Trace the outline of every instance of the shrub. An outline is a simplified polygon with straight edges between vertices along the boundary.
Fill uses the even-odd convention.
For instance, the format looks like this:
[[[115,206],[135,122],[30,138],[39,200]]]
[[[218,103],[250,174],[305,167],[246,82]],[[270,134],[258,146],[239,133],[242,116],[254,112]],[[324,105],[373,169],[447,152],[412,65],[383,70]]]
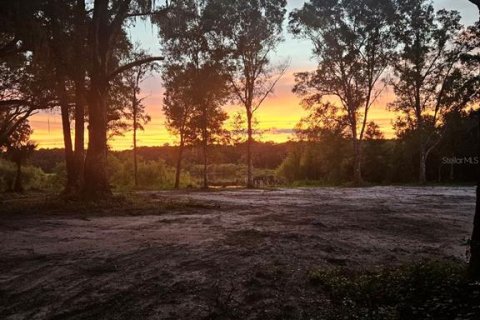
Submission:
[[[22,167],[22,182],[25,190],[52,190],[57,188],[57,183],[55,182],[54,175],[44,173],[40,168],[28,165]],[[0,159],[0,191],[4,192],[7,191],[11,191],[16,177],[16,165],[12,162],[8,161],[4,159]]]
[[[397,268],[357,274],[336,269],[314,271],[309,275],[312,283],[322,288],[328,295],[333,307],[328,319],[394,319],[398,320],[427,319],[445,320],[450,319],[480,319],[480,285],[468,281],[465,277],[465,265],[453,262],[424,262],[415,265]]]

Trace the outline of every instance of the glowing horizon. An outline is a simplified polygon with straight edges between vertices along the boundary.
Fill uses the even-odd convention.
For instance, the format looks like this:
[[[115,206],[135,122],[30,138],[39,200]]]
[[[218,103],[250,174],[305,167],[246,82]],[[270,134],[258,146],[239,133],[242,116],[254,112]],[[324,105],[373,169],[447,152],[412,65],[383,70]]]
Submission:
[[[303,71],[311,71],[315,69],[316,65],[311,52],[311,47],[308,41],[295,39],[285,31],[285,41],[279,45],[272,59],[273,63],[278,63],[288,59],[292,61],[288,73],[279,83],[274,93],[256,113],[256,117],[259,122],[259,129],[267,131],[262,137],[261,141],[272,141],[278,143],[288,141],[292,136],[291,132],[300,119],[307,114],[300,104],[300,99],[291,92],[294,82],[293,73]],[[142,94],[147,97],[145,101],[147,112],[153,120],[145,126],[145,132],[138,132],[138,146],[161,146],[165,144],[175,144],[176,138],[169,134],[164,124],[165,120],[162,110],[163,91],[160,76],[157,75],[146,80],[142,85]],[[63,141],[61,119],[58,111],[41,112],[31,117],[30,122],[34,131],[31,138],[41,148],[63,148]],[[370,110],[369,121],[375,121],[380,127],[386,138],[394,138],[394,130],[392,124],[396,117],[395,113],[387,111],[387,106],[394,98],[390,91],[386,91]],[[140,22],[128,30],[132,42],[140,42],[145,50],[153,54],[159,54],[159,44],[156,27]],[[463,23],[467,25],[472,24],[477,19],[478,9],[468,1],[456,2],[445,0],[434,0],[435,9],[452,9],[460,11],[463,17]],[[110,143],[113,150],[132,149],[132,132],[127,132],[124,136],[113,139]],[[289,0],[287,6],[289,11],[302,6],[305,1],[301,0]],[[230,115],[237,111],[242,110],[240,106],[228,105],[224,108]],[[228,128],[231,121],[227,120],[226,127]]]
[[[295,126],[307,113],[300,104],[301,99],[290,91],[294,84],[293,72],[280,81],[274,94],[268,99],[264,103],[254,115],[258,120],[258,128],[264,132],[260,140],[265,142],[270,141],[277,143],[285,142],[293,138],[293,130]],[[161,90],[155,94],[148,94],[145,89],[147,111],[152,119],[145,127],[145,131],[138,131],[138,146],[150,147],[152,146],[175,145],[177,138],[169,133],[165,126],[165,118],[162,112],[162,94]],[[34,131],[31,137],[42,149],[64,148],[63,141],[61,119],[58,111],[38,113],[30,118],[30,123]],[[387,138],[395,137],[392,125],[394,113],[386,111],[386,106],[392,98],[388,91],[380,98],[370,111],[369,120],[377,123]],[[115,137],[108,142],[113,150],[127,150],[132,148],[133,144],[131,130],[122,136]],[[226,105],[225,109],[230,116],[239,111],[243,110],[243,106],[233,105]],[[231,118],[224,123],[227,128],[231,128]],[[151,88],[151,79],[144,85]]]

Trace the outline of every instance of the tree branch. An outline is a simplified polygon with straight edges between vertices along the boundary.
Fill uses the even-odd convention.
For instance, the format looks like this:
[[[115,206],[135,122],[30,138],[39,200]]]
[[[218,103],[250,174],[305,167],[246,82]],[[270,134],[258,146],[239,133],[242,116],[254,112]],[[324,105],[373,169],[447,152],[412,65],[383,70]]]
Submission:
[[[115,70],[109,75],[108,80],[112,80],[114,78],[118,75],[128,70],[141,65],[150,63],[156,61],[163,61],[165,57],[150,57],[142,59],[131,62],[119,67]]]
[[[290,62],[289,63],[282,67],[282,68],[279,72],[277,77],[271,84],[268,89],[265,93],[261,98],[253,109],[253,113],[254,112],[258,109],[268,96],[269,95],[272,93],[275,87],[280,80],[284,75],[289,66]]]
[[[56,101],[53,101],[40,105],[27,100],[16,99],[12,99],[10,100],[6,100],[0,101],[0,110],[5,108],[20,107],[22,106],[27,107],[33,110],[42,109],[46,109],[58,106],[60,104]]]
[[[170,9],[169,7],[165,7],[165,8],[159,10],[144,12],[133,12],[126,15],[127,18],[138,17],[157,16],[163,15],[167,13]]]

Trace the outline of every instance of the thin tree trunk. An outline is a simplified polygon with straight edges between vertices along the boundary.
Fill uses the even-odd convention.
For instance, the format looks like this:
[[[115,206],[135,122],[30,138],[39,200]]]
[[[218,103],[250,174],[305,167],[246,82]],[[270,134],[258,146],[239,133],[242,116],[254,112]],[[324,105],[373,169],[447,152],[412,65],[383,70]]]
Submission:
[[[247,107],[247,136],[248,134],[247,141],[247,185],[246,183],[247,188],[254,188],[253,179],[253,161],[252,156],[253,136],[252,119],[253,117],[251,112]]]
[[[135,187],[138,187],[139,183],[138,182],[138,167],[137,154],[137,150],[136,133],[136,129],[134,129],[134,140],[133,151],[134,169],[134,179]]]
[[[203,187],[204,189],[208,189],[209,188],[208,183],[208,141],[205,133],[204,132],[203,145]]]
[[[84,180],[85,145],[85,122],[86,100],[86,85],[85,81],[87,64],[85,53],[87,51],[85,46],[87,38],[88,30],[86,23],[86,19],[85,0],[76,0],[75,11],[75,24],[74,41],[75,59],[79,64],[72,69],[75,86],[75,130],[74,153],[74,171],[75,187],[77,192],[82,191]]]
[[[469,276],[474,280],[480,281],[480,162],[477,166],[477,179],[476,202],[476,206],[472,234],[470,242],[470,255],[471,253],[469,264]],[[480,1],[476,0],[469,0],[473,3],[476,4],[480,11]],[[480,113],[477,113],[478,121],[478,129],[480,135]],[[477,156],[480,156],[480,142],[478,145]]]
[[[20,193],[24,192],[24,190],[22,182],[22,172],[21,168],[22,166],[20,161],[19,161],[15,164],[17,164],[17,168],[15,182],[13,190],[15,192]]]
[[[75,81],[75,136],[74,165],[74,171],[75,187],[77,191],[81,190],[83,185],[84,177],[85,148],[85,128],[85,107],[86,103],[85,94],[85,86],[84,79]]]
[[[57,70],[57,87],[56,93],[60,101],[61,114],[64,145],[67,180],[65,186],[64,193],[68,195],[75,192],[75,173],[73,149],[71,132],[70,117],[70,108],[68,104],[67,95],[65,85],[65,78],[61,75],[58,74],[60,71]]]
[[[469,270],[469,276],[474,280],[480,281],[480,164],[477,164],[477,178],[476,201],[476,205],[473,225],[473,229],[471,238],[470,243],[470,258],[468,272]],[[478,120],[478,129],[480,135],[480,113],[477,114]],[[478,143],[477,156],[480,156],[480,143]]]
[[[181,134],[180,141],[180,143],[178,151],[177,163],[176,166],[175,183],[174,187],[175,189],[179,189],[180,185],[181,169],[183,152],[184,148],[184,141],[183,134]]]
[[[480,281],[480,176],[477,181],[476,198],[476,206],[472,234],[470,242],[470,250],[469,273],[470,277],[475,280]]]
[[[202,128],[202,134],[203,154],[203,189],[208,189],[208,135],[208,114],[207,107],[203,105],[202,114],[202,121],[203,119]]]
[[[354,158],[354,168],[353,166],[354,174],[354,185],[359,186],[363,184],[362,172],[361,169],[362,161],[362,157],[361,142],[355,137],[353,138]]]
[[[419,184],[426,184],[426,165],[427,155],[425,151],[423,145],[420,149],[419,166]]]
[[[133,103],[133,151],[134,171],[134,179],[135,187],[138,187],[138,173],[137,152],[137,106],[136,93],[134,88]]]

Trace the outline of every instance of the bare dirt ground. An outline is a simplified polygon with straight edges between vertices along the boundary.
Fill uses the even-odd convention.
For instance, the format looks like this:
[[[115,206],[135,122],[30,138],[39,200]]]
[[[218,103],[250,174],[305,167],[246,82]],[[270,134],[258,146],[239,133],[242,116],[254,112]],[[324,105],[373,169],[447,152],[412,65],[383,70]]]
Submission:
[[[315,268],[337,266],[360,269],[394,265],[427,259],[465,259],[463,240],[469,236],[473,218],[475,194],[473,187],[376,187],[357,189],[331,188],[262,190],[243,190],[204,192],[143,192],[142,200],[155,203],[175,203],[168,210],[133,212],[128,208],[103,209],[102,214],[82,214],[38,212],[34,214],[14,214],[3,212],[0,202],[0,319],[320,319],[325,297],[309,285],[308,273]]]

